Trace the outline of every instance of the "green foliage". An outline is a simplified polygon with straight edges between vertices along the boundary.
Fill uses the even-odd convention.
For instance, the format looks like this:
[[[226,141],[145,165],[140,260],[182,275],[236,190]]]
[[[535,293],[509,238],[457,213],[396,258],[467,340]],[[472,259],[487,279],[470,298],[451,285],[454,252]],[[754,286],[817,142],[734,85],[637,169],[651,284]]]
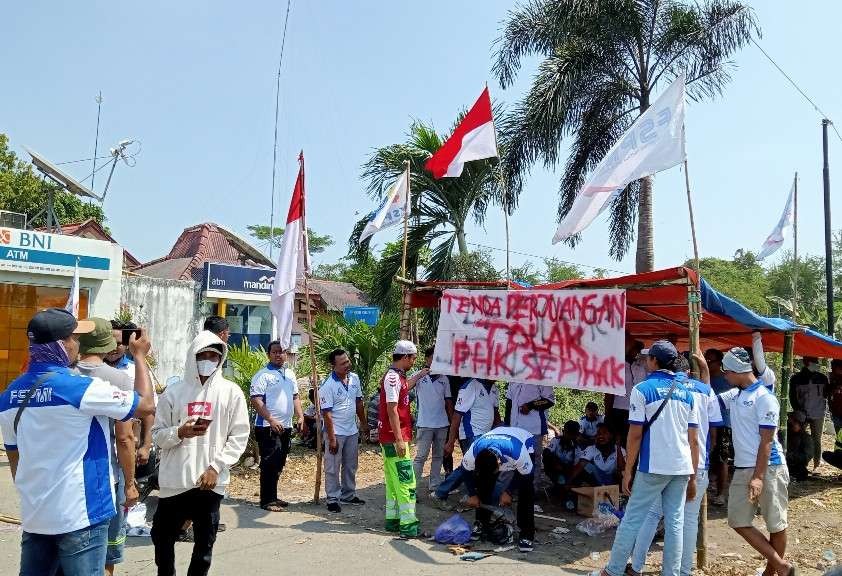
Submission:
[[[762,267],[755,257],[753,253],[739,250],[731,261],[717,258],[701,258],[700,265],[702,277],[715,289],[737,300],[746,306],[763,315],[769,315],[771,311],[770,304],[767,297],[770,293],[768,280]],[[689,261],[684,265],[692,267],[694,262]]]
[[[284,227],[273,227],[273,234],[270,235],[270,227],[263,225],[249,225],[247,228],[251,236],[258,240],[262,241],[271,242],[276,247],[280,247],[284,232]],[[330,235],[319,235],[308,228],[308,243],[310,254],[320,254],[335,243]]]
[[[399,321],[396,315],[383,315],[375,326],[369,326],[362,322],[348,323],[343,318],[330,315],[323,315],[316,318],[314,324],[314,349],[320,378],[329,373],[331,369],[328,360],[328,354],[339,347],[348,353],[353,365],[352,370],[358,374],[364,390],[369,390],[375,383],[377,379],[386,369],[391,359],[391,353],[398,338]],[[299,354],[299,365],[309,373],[309,350],[302,350]]]
[[[407,258],[408,276],[414,278],[423,266],[425,279],[432,280],[454,278],[454,252],[464,255],[468,253],[465,231],[468,219],[482,226],[489,205],[499,202],[498,180],[495,169],[496,163],[490,159],[466,163],[462,176],[435,180],[424,167],[426,160],[439,149],[444,139],[432,127],[416,121],[411,126],[406,142],[377,149],[363,167],[362,177],[368,181],[368,192],[376,199],[381,199],[388,189],[403,173],[406,160],[410,163],[410,185],[412,193],[412,215],[409,222]],[[393,278],[401,271],[402,249],[397,251],[383,250],[372,294],[375,302],[382,305],[389,300]],[[366,215],[356,225],[349,242],[352,254],[368,250],[371,239],[358,241],[368,219]],[[430,258],[424,263],[425,251]]]
[[[543,276],[531,261],[526,261],[520,266],[512,267],[510,271],[511,280],[526,283],[532,285],[542,284]]]
[[[8,137],[0,132],[0,209],[27,214],[30,227],[37,227],[46,225],[45,215],[35,218],[38,213],[46,207],[47,190],[54,190],[54,209],[60,224],[79,222],[92,218],[102,225],[107,220],[100,205],[82,201],[78,196],[66,192],[50,181],[43,181],[33,170],[30,164],[18,158],[14,152],[9,149]]]
[[[544,279],[547,283],[551,283],[584,278],[585,276],[582,270],[574,264],[564,263],[554,258],[544,260],[546,271],[544,275]]]
[[[266,365],[267,361],[267,355],[265,351],[262,347],[255,349],[251,348],[244,339],[239,346],[229,346],[228,351],[228,360],[233,370],[233,374],[232,379],[242,390],[246,398],[250,398],[250,390],[251,380],[258,371]],[[249,404],[249,409],[250,415],[254,415],[253,409]]]
[[[531,166],[540,162],[549,167],[564,166],[559,189],[559,218],[567,214],[586,177],[634,120],[675,77],[686,72],[688,94],[694,101],[720,95],[729,80],[736,53],[760,33],[752,8],[735,0],[700,0],[696,3],[674,0],[531,0],[512,8],[496,45],[498,49],[493,69],[503,89],[513,85],[523,63],[539,59],[537,70],[525,95],[499,124],[503,154],[503,164],[513,197],[519,194]],[[646,241],[652,235],[651,179],[645,187],[633,182],[614,200],[610,208],[609,255],[618,261],[623,258],[635,236],[637,218],[645,224],[638,242],[638,266],[644,252],[648,266],[653,257]],[[566,162],[559,151],[570,148]],[[578,237],[568,243],[575,246]]]
[[[457,254],[452,257],[450,276],[444,279],[449,280],[471,282],[496,281],[500,280],[501,275],[492,265],[490,252],[486,250],[478,250]]]

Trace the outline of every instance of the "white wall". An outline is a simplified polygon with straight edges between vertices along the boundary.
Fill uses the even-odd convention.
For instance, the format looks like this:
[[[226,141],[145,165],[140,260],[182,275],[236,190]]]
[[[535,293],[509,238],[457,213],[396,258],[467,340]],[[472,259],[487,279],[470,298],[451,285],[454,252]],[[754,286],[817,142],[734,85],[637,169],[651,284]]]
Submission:
[[[198,282],[190,281],[168,280],[128,274],[123,276],[121,304],[128,306],[139,325],[148,330],[153,346],[153,353],[157,362],[156,375],[163,384],[169,376],[181,376],[189,344],[198,333],[202,319],[200,307],[200,294]]]

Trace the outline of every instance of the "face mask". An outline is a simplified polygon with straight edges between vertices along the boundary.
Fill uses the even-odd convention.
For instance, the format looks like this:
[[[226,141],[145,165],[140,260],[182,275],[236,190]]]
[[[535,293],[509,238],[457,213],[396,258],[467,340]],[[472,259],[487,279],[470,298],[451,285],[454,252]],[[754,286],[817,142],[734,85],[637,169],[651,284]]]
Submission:
[[[210,360],[197,360],[197,367],[199,375],[205,377],[209,377],[214,373],[218,366],[218,362]]]
[[[810,362],[807,367],[809,371],[814,372],[819,372],[820,368],[819,364],[814,362]]]

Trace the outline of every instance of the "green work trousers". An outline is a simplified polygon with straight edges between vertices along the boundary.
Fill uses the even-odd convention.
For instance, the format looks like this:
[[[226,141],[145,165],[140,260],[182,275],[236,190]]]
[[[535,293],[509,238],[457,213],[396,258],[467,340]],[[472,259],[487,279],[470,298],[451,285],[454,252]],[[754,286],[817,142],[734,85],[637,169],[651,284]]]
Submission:
[[[416,480],[408,448],[406,456],[398,457],[394,443],[381,444],[383,459],[385,483],[385,501],[386,505],[385,520],[385,527],[388,532],[399,532],[402,537],[414,537],[418,535],[419,527],[419,522],[416,516]]]

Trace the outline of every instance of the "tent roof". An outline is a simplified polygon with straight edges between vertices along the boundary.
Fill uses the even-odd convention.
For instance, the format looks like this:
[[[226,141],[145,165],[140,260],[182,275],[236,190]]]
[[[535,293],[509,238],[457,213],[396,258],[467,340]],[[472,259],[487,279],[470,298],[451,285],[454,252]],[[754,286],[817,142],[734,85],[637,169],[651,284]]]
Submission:
[[[626,290],[627,312],[626,326],[630,334],[648,342],[661,338],[673,338],[686,349],[688,337],[688,287],[697,281],[696,271],[683,267],[662,270],[614,278],[571,280],[526,288],[510,285],[509,289],[529,289],[622,288]],[[794,354],[799,356],[842,357],[842,343],[820,333],[797,325],[787,319],[762,317],[736,301],[718,292],[702,278],[701,287],[701,300],[703,311],[700,333],[702,347],[724,349],[733,346],[751,347],[751,332],[760,331],[763,335],[764,350],[782,352],[785,332],[795,331]],[[429,305],[432,294],[449,287],[448,283],[423,283],[413,295],[413,305]],[[506,287],[504,283],[491,283],[481,288]]]

